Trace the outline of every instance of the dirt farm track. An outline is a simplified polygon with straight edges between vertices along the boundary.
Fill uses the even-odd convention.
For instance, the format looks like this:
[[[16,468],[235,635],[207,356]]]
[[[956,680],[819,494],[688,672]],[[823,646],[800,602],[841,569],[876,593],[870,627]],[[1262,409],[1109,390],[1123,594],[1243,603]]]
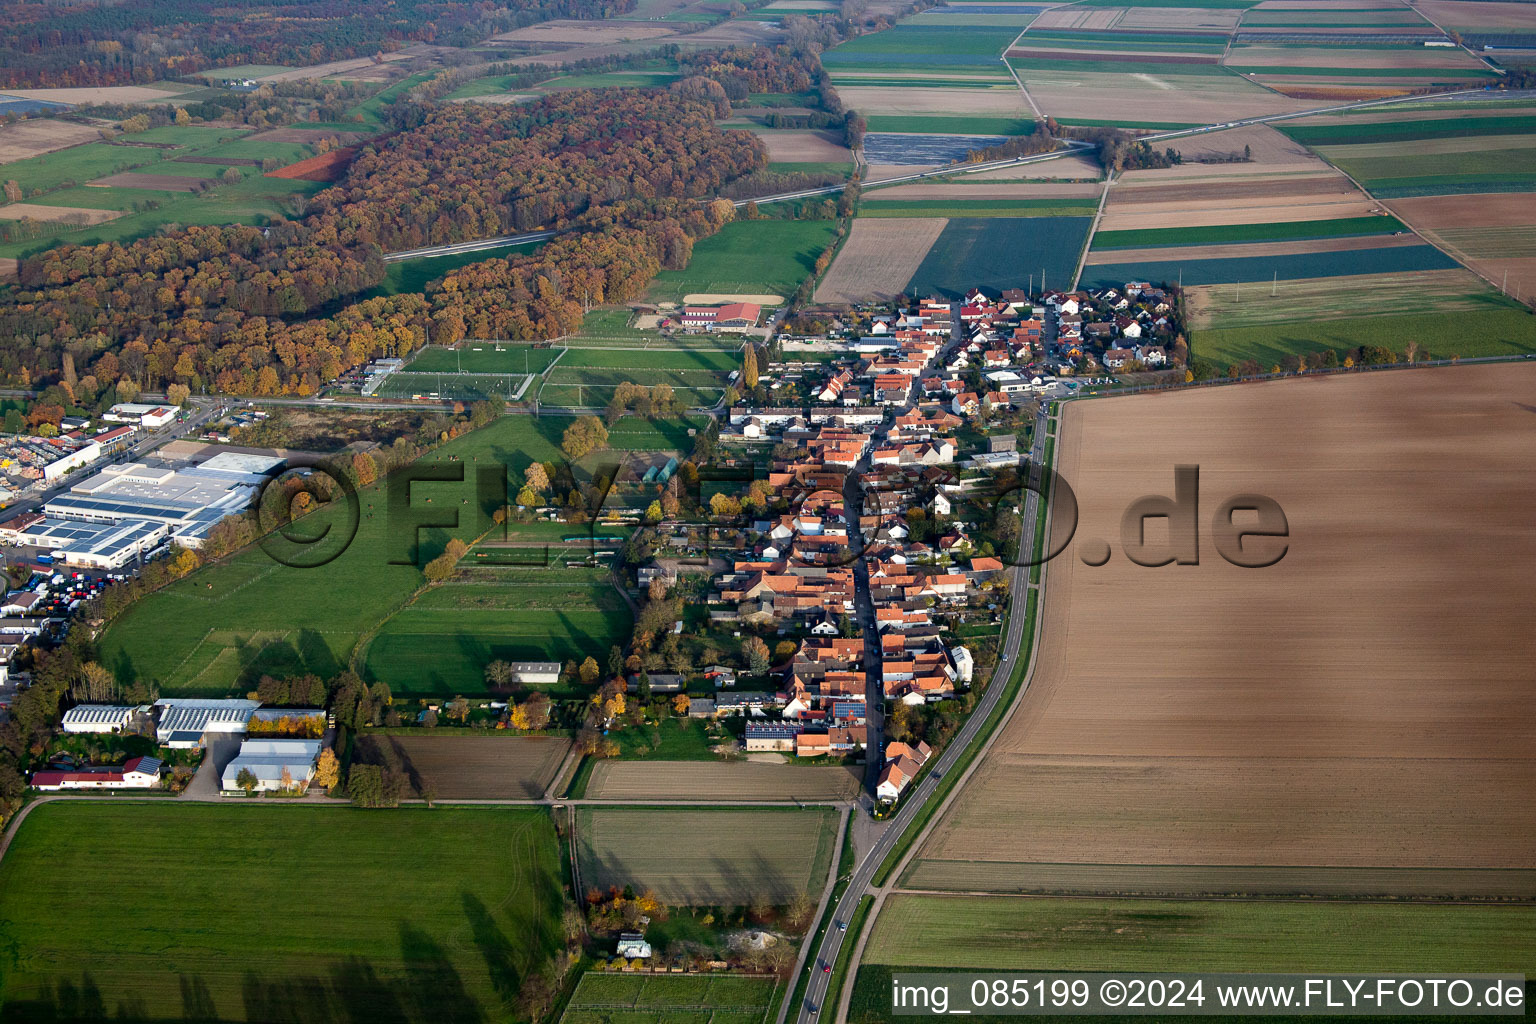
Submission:
[[[1535,590],[1528,580],[1536,545],[1530,510],[1536,502],[1536,364],[1518,363],[1280,381],[1191,392],[1070,403],[1063,414],[1057,469],[1075,490],[1082,514],[1074,539],[1051,565],[1039,659],[1031,687],[984,764],[925,846],[916,874],[928,885],[943,877],[935,862],[971,865],[951,886],[1027,890],[1029,877],[1114,877],[1115,891],[1137,891],[1138,871],[1198,892],[1274,891],[1258,882],[1233,883],[1236,868],[1252,876],[1269,867],[1294,892],[1536,895],[1536,679]],[[1126,559],[1121,516],[1142,495],[1172,495],[1175,464],[1199,466],[1199,564],[1144,567]],[[1212,522],[1222,501],[1239,494],[1267,495],[1282,507],[1290,529],[1284,558],[1268,568],[1238,568],[1216,553]],[[1100,539],[1112,546],[1107,565],[1084,564]],[[1167,541],[1166,519],[1146,526],[1149,546]],[[1052,543],[1060,543],[1071,516],[1058,503]],[[1150,446],[1124,444],[1132,435],[1154,440]]]

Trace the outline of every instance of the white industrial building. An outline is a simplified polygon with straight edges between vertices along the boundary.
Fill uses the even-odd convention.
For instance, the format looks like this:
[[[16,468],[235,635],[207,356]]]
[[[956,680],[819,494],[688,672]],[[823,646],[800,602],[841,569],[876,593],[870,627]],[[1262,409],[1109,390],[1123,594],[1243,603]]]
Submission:
[[[555,685],[559,682],[561,667],[560,662],[519,662],[511,664],[511,682],[526,686]]]
[[[245,734],[250,717],[260,705],[260,701],[245,699],[209,699],[163,698],[155,703],[159,714],[156,731],[157,741],[163,745],[179,749],[203,747],[208,733],[236,735]]]
[[[101,416],[104,420],[134,424],[149,429],[155,429],[174,421],[178,410],[173,406],[132,403],[119,403]]]
[[[249,771],[256,781],[255,791],[278,791],[284,788],[284,775],[286,771],[289,786],[306,787],[313,776],[323,744],[321,740],[289,739],[247,739],[242,742],[240,753],[224,767],[221,777],[221,789],[234,790],[239,788],[237,780],[242,771]]]
[[[15,532],[13,543],[42,549],[66,564],[112,571],[130,565],[137,558],[147,555],[164,542],[172,531],[167,523],[138,519],[97,522],[46,516]]]
[[[53,483],[59,481],[69,472],[96,460],[101,454],[101,446],[93,441],[87,441],[62,454],[59,458],[47,464],[43,469],[44,482]]]
[[[170,539],[187,548],[198,548],[209,531],[223,518],[242,512],[253,502],[268,475],[284,464],[282,459],[236,453],[222,453],[204,462],[179,468],[143,463],[112,465],[49,501],[43,508],[50,517],[97,522],[139,521],[162,524],[169,528]]]
[[[134,707],[113,705],[82,704],[68,710],[62,717],[62,730],[67,733],[119,733],[127,726],[135,711]]]

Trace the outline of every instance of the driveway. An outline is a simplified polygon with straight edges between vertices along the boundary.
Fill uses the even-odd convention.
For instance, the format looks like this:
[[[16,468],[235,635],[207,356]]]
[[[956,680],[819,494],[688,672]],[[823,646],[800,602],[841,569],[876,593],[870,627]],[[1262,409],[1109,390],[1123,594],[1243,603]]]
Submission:
[[[241,743],[241,736],[233,734],[208,733],[207,747],[203,761],[194,778],[181,798],[186,800],[214,802],[224,799],[220,796],[220,780],[224,767],[238,755]]]

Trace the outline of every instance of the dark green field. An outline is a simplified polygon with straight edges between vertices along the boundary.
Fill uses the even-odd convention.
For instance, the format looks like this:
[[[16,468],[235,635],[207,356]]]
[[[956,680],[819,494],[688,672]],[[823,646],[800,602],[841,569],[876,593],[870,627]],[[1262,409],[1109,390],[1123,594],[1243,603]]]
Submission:
[[[1138,229],[1096,232],[1093,241],[1093,250],[1204,245],[1226,243],[1280,241],[1303,239],[1390,234],[1408,229],[1397,218],[1389,216],[1370,216],[1330,220],[1157,229]]]
[[[1284,121],[1275,126],[1295,141],[1304,145],[1356,144],[1489,135],[1518,134],[1536,130],[1536,115],[1505,115],[1501,116],[1473,116],[1435,120],[1370,123],[1350,123],[1344,118],[1337,124],[1306,126],[1287,125]]]
[[[958,296],[973,287],[1003,289],[1022,286],[1027,275],[1034,275],[1037,282],[1043,272],[1047,286],[1068,287],[1092,221],[1092,217],[992,218],[952,218],[921,263],[906,288],[908,294]]]
[[[1266,370],[1287,355],[1320,353],[1330,349],[1339,352],[1366,345],[1379,345],[1400,353],[1409,339],[1419,343],[1422,358],[1438,358],[1516,355],[1536,351],[1536,316],[1519,308],[1408,316],[1379,316],[1218,329],[1196,329],[1191,336],[1191,357],[1208,361],[1221,369],[1253,358]]]
[[[312,672],[328,678],[348,666],[357,645],[406,607],[425,582],[420,570],[410,560],[414,541],[419,564],[439,554],[452,536],[468,541],[491,529],[490,514],[507,497],[477,492],[478,470],[501,464],[519,476],[531,460],[563,460],[559,445],[570,418],[508,415],[429,454],[417,465],[464,473],[464,481],[411,483],[411,518],[391,523],[384,483],[360,490],[356,535],[340,555],[316,569],[290,568],[257,547],[205,568],[139,602],[108,626],[101,639],[102,660],[122,678],[155,681],[165,694],[220,696],[248,691],[261,674],[285,675]],[[430,679],[418,678],[416,661],[388,663],[371,655],[367,666],[400,694],[430,682],[430,693],[446,688],[469,694],[483,691],[482,667],[470,662],[518,630],[514,609],[501,617],[440,617],[441,640],[455,653]],[[599,637],[622,625],[610,608],[596,605],[596,594],[569,595],[559,618],[540,611],[537,620],[551,646],[566,652],[582,637]],[[609,432],[615,450],[688,450],[690,420],[652,422],[630,416]],[[345,516],[324,510],[295,524],[305,534],[332,524],[343,537]],[[408,614],[381,638],[410,632],[413,618]],[[503,603],[513,609],[519,593],[510,588]]]
[[[0,866],[0,943],[15,952],[2,968],[5,1020],[391,1021],[396,1023],[507,1020],[523,974],[561,946],[561,860],[547,811],[504,808],[453,808],[365,811],[343,806],[244,806],[115,801],[108,803],[56,803],[33,811]]]
[[[875,65],[880,67],[909,66],[916,68],[928,63],[995,63],[1003,50],[1019,32],[1016,26],[939,25],[931,24],[899,24],[890,29],[856,37],[823,54],[823,63],[829,70],[839,68],[849,69]]]
[[[1429,244],[1346,251],[1264,256],[1094,265],[1084,267],[1081,285],[1087,287],[1118,287],[1129,281],[1171,282],[1192,285],[1307,278],[1448,269],[1455,268],[1459,264]]]

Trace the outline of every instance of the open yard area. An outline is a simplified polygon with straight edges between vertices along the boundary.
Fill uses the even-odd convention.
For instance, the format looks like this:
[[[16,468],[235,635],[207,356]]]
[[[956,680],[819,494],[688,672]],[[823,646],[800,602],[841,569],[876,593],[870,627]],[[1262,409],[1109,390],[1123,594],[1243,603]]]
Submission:
[[[782,905],[800,894],[821,891],[836,844],[837,816],[832,809],[663,809],[628,807],[579,808],[576,844],[584,887],[633,886],[636,891],[653,888],[664,905],[737,906],[760,900]]]
[[[855,218],[848,238],[815,292],[816,302],[851,303],[873,300],[888,300],[901,292],[947,224],[945,218]]]
[[[750,762],[608,760],[596,763],[585,793],[590,799],[699,800],[852,800],[861,789],[862,767],[792,765]]]
[[[3,1015],[12,1020],[106,1020],[126,1006],[132,1019],[171,1020],[192,1012],[201,1020],[292,1021],[301,1007],[305,1019],[421,1022],[507,1019],[522,977],[562,944],[560,860],[554,831],[545,809],[447,808],[370,812],[343,806],[239,806],[116,801],[103,803],[59,803],[39,808],[27,819],[0,867],[0,920],[16,959],[8,963]],[[127,863],[162,865],[166,886],[149,886]]]
[[[1126,893],[1165,868],[1182,868],[1187,893],[1242,892],[1536,895],[1536,807],[1521,796],[1536,785],[1535,692],[1528,677],[1536,642],[1522,625],[1536,609],[1524,570],[1536,556],[1536,537],[1522,522],[1535,496],[1536,424],[1528,407],[1536,366],[1525,362],[1280,381],[1191,392],[1071,403],[1063,413],[1057,469],[1077,494],[1076,540],[1051,564],[1034,681],[978,772],[923,848],[924,860],[976,863],[964,885],[1032,889],[1035,873],[1073,869],[1113,879],[1059,888]],[[1202,523],[1228,495],[1261,494],[1279,504],[1289,525],[1286,540],[1247,539],[1245,557],[1278,563],[1242,569],[1218,554],[1210,534],[1200,531],[1197,565],[1148,568],[1129,561],[1120,528],[1122,513],[1141,495],[1172,493],[1174,465],[1198,465]],[[1131,430],[1160,438],[1158,457],[1130,451],[1123,440]],[[1108,635],[1104,616],[1127,607],[1164,609],[1160,616],[1122,618]],[[1146,528],[1153,562],[1166,545],[1167,531],[1155,522]],[[1065,543],[1071,519],[1064,512],[1053,519],[1053,542]],[[1108,564],[1085,565],[1100,539],[1108,539]]]
[[[681,271],[663,270],[655,278],[648,294],[655,301],[681,301],[685,294],[699,292],[729,292],[790,295],[812,271],[818,257],[832,241],[837,222],[829,220],[739,220],[727,224],[716,234],[696,242],[687,268]]]
[[[590,971],[582,976],[559,1024],[670,1024],[681,1021],[718,1022],[722,1024],[757,1024],[766,1021],[777,993],[777,980],[770,977],[735,977],[716,975],[643,977]]]
[[[368,733],[357,738],[353,762],[396,766],[407,773],[415,797],[430,791],[436,800],[479,800],[536,799],[543,796],[571,745],[567,738],[554,736],[523,736],[500,733],[481,735],[458,729],[438,731],[422,730],[420,734]]]
[[[451,536],[469,541],[491,529],[490,514],[505,496],[478,505],[477,469],[500,462],[519,475],[531,461],[562,460],[559,444],[569,418],[509,415],[427,454],[422,464],[464,474],[464,481],[412,483],[412,523],[391,527],[384,482],[360,489],[355,535],[342,552],[319,569],[282,566],[260,548],[249,549],[199,571],[142,600],[109,625],[101,639],[102,659],[124,678],[154,680],[165,694],[223,695],[247,691],[261,675],[312,672],[328,678],[352,662],[360,640],[370,636],[365,669],[389,681],[396,692],[473,693],[483,690],[483,662],[519,651],[518,657],[564,657],[596,637],[607,651],[611,630],[627,629],[627,615],[606,602],[620,599],[610,585],[588,582],[575,588],[562,579],[538,586],[523,573],[502,586],[478,576],[423,591],[421,564],[440,553]],[[609,435],[613,449],[672,451],[689,444],[687,419],[654,423],[632,418],[619,423]],[[315,513],[314,529],[333,522],[347,536],[349,517],[340,509]],[[412,562],[416,522],[424,523]]]

